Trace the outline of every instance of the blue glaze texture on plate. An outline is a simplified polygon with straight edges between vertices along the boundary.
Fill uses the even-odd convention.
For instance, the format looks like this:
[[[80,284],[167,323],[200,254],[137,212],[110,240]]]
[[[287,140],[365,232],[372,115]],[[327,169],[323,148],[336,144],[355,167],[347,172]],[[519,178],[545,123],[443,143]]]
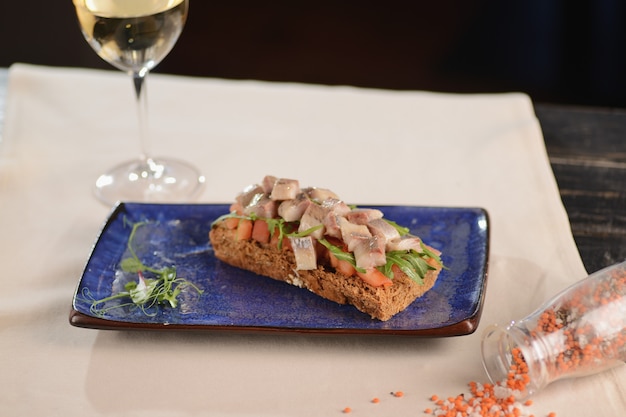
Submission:
[[[487,213],[481,208],[453,208],[394,206],[374,206],[384,211],[385,217],[407,227],[430,245],[442,251],[442,258],[447,269],[442,271],[434,287],[402,312],[385,322],[373,319],[350,306],[344,306],[324,299],[306,290],[248,272],[225,264],[214,257],[208,238],[211,222],[228,211],[228,204],[162,204],[120,203],[108,219],[94,247],[76,291],[70,320],[72,324],[80,327],[122,329],[131,328],[170,329],[287,331],[332,333],[399,334],[430,336],[450,336],[473,333],[479,321],[486,284],[489,234]],[[120,271],[120,261],[129,256],[127,245],[132,226],[135,222],[148,222],[138,228],[131,245],[143,263],[152,267],[176,266],[178,277],[184,277],[205,291],[202,295],[186,289],[181,295],[178,308],[162,307],[154,310],[154,316],[145,315],[140,309],[125,307],[111,309],[102,316],[90,312],[91,298],[100,299],[122,290],[129,280],[137,280],[136,275]]]

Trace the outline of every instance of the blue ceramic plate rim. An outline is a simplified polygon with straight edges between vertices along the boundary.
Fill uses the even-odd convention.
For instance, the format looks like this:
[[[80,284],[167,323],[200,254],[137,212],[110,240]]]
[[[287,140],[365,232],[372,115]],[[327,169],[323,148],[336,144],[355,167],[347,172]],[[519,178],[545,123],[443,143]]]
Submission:
[[[213,330],[306,333],[408,335],[433,337],[456,336],[473,333],[478,326],[485,295],[489,254],[489,219],[487,211],[482,208],[367,205],[382,210],[387,218],[409,228],[426,242],[443,252],[442,258],[447,268],[440,275],[434,287],[405,310],[386,322],[375,320],[353,308],[331,302],[302,289],[226,265],[214,257],[208,238],[211,223],[219,216],[228,212],[227,204],[175,204],[119,203],[111,212],[97,238],[73,297],[70,322],[73,326],[96,329]],[[206,290],[200,297],[191,291],[184,295],[178,308],[160,307],[154,316],[149,316],[137,309],[118,309],[104,315],[91,313],[89,297],[102,298],[112,294],[113,288],[125,279],[119,268],[120,259],[128,255],[126,246],[133,223],[146,220],[145,234],[137,233],[133,246],[141,246],[149,266],[175,265],[179,274]]]

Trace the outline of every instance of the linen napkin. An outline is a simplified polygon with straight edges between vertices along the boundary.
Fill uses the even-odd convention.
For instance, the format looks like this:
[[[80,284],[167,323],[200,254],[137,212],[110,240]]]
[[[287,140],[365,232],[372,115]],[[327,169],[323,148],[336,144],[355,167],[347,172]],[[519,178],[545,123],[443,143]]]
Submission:
[[[333,416],[350,406],[354,415],[423,415],[430,395],[453,396],[464,391],[469,380],[486,381],[480,358],[480,335],[486,325],[520,319],[561,289],[587,275],[577,252],[550,167],[530,98],[523,94],[467,95],[373,90],[353,88],[151,75],[147,81],[153,153],[187,160],[201,168],[207,180],[200,202],[230,202],[243,187],[269,174],[300,179],[301,184],[331,188],[349,203],[482,207],[489,212],[491,224],[489,280],[481,324],[476,334],[452,338],[375,337],[95,331],[70,327],[67,317],[73,293],[94,241],[109,212],[91,193],[95,178],[106,169],[139,153],[134,102],[130,79],[118,72],[16,65],[10,69],[5,123],[0,151],[0,248],[4,265],[0,295],[0,407],[6,415],[119,416],[221,415],[226,416]],[[538,417],[553,411],[562,416],[617,415],[626,410],[626,369],[617,368],[603,374],[555,383],[534,397],[533,413]],[[402,399],[389,393],[403,390]]]

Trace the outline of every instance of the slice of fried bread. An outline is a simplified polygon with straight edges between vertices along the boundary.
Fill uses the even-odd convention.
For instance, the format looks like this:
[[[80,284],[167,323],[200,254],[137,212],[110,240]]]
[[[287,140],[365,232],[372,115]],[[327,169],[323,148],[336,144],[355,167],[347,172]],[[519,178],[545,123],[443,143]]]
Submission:
[[[339,204],[336,194],[318,189],[300,189],[297,181],[280,179],[267,176],[262,184],[249,187],[237,197],[232,213],[216,221],[208,234],[216,257],[227,264],[306,289],[322,297],[340,304],[349,304],[375,319],[386,321],[404,309],[433,287],[442,268],[438,252],[422,243],[418,237],[405,238],[388,231],[388,238],[383,238],[377,224],[382,217],[381,212],[364,209],[353,209]],[[407,253],[419,260],[426,268],[421,271],[419,279],[410,276],[397,266],[386,270],[393,278],[384,277],[379,271],[386,260],[385,247],[398,253]],[[346,273],[346,260],[340,268],[326,239],[342,247],[349,260]],[[362,277],[365,269],[383,277],[382,281],[372,281]],[[262,225],[265,233],[251,230]],[[307,239],[308,246],[298,244],[303,239]],[[325,209],[329,207],[338,207],[337,212]],[[413,247],[404,248],[407,243]],[[304,203],[304,207],[294,208]]]

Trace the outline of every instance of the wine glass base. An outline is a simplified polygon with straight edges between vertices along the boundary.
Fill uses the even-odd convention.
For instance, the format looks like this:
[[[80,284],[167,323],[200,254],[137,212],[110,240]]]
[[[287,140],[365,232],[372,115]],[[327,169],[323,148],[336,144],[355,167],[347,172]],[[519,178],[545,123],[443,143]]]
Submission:
[[[97,198],[104,203],[111,206],[119,202],[185,202],[195,199],[204,185],[204,178],[196,168],[184,162],[167,158],[136,160],[120,164],[98,178],[95,187],[95,193]]]

